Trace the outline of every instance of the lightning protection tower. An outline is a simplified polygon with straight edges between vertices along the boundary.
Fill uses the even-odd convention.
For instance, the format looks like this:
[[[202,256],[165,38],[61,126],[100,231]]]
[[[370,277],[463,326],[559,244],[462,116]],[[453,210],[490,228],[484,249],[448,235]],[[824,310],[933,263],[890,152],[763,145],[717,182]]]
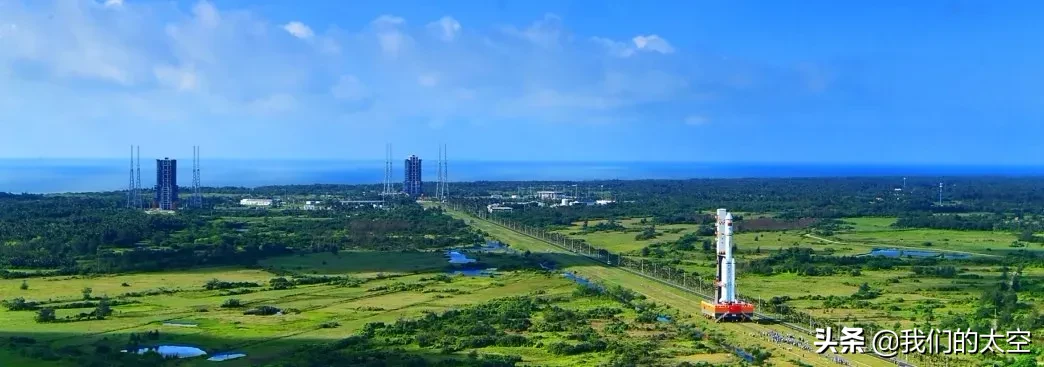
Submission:
[[[389,142],[386,146],[386,154],[384,178],[384,186],[381,194],[382,196],[393,195],[393,184],[392,177],[393,173],[392,152],[392,146]]]
[[[127,208],[134,208],[136,199],[135,170],[135,163],[134,159],[135,148],[132,144],[130,153],[131,153],[130,161],[129,174],[128,188],[127,193],[127,200],[126,204]]]
[[[439,152],[438,179],[436,194],[437,201],[445,201],[447,196],[448,178],[448,167],[447,148],[445,144],[440,146]]]
[[[200,154],[200,146],[193,146],[193,189],[191,201],[192,206],[196,208],[202,208],[201,179]]]
[[[135,166],[135,187],[134,191],[135,195],[135,206],[139,209],[145,209],[145,204],[144,199],[142,195],[141,178],[140,157],[140,146],[136,146],[136,152],[137,156]]]

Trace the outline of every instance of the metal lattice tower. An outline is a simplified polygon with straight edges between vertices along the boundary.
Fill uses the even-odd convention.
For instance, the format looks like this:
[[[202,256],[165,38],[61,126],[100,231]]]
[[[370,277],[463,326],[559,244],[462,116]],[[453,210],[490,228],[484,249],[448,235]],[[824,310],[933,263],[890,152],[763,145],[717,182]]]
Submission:
[[[192,205],[197,208],[202,208],[201,179],[200,154],[200,146],[193,146],[193,182]]]
[[[127,195],[127,208],[133,208],[135,200],[135,180],[134,157],[134,147],[132,144],[131,149],[130,165],[129,174],[129,179]]]
[[[443,148],[443,158],[442,162],[443,166],[443,184],[442,193],[443,195],[442,200],[445,201],[448,194],[448,158],[447,147],[444,143]]]
[[[134,205],[139,209],[144,209],[145,206],[144,201],[142,194],[141,182],[140,155],[140,146],[136,147],[137,158],[136,156],[135,179],[135,190],[134,188],[135,201]]]
[[[436,198],[440,201],[445,201],[447,196],[448,167],[447,150],[445,143],[439,147],[438,170],[438,179],[436,191]]]
[[[442,160],[443,156],[442,151],[442,145],[440,145],[438,155],[438,165],[437,178],[436,191],[435,196],[436,200],[441,201],[442,199],[443,172],[443,164]]]
[[[385,175],[384,180],[384,187],[381,194],[383,196],[385,196],[393,194],[393,184],[392,177],[393,173],[392,152],[392,146],[389,142],[386,146]]]

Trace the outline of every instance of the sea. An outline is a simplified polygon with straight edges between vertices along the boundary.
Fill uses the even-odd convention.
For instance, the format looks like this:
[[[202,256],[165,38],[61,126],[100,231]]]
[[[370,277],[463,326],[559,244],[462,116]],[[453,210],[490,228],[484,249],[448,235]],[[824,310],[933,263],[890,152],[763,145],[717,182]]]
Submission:
[[[840,164],[743,163],[665,162],[536,162],[456,161],[448,166],[449,181],[567,181],[657,179],[781,177],[930,176],[1044,176],[1044,166],[898,165]],[[384,181],[384,161],[314,160],[256,160],[210,159],[201,162],[201,184],[208,187],[221,187],[225,186],[252,187],[271,185],[318,184],[378,184]],[[118,159],[0,159],[0,192],[29,193],[92,192],[124,190],[128,185],[130,169],[128,160]],[[155,164],[142,160],[141,185],[146,187],[155,183]],[[179,161],[178,180],[183,187],[191,182],[191,161]],[[424,164],[424,180],[434,180],[437,176],[437,165],[429,161]],[[402,163],[397,161],[393,169],[395,181],[403,180]]]

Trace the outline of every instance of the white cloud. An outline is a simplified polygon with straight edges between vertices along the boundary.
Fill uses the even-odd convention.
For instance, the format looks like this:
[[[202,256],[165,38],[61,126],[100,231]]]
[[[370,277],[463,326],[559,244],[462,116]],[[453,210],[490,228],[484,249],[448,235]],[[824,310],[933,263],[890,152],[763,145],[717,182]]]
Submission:
[[[306,25],[298,21],[293,21],[284,25],[282,28],[292,35],[298,38],[303,39],[311,39],[314,35],[314,31]]]
[[[194,71],[191,67],[185,68],[177,68],[165,65],[155,66],[153,71],[155,78],[163,85],[181,91],[186,91],[195,90],[199,83],[198,78]]]
[[[297,106],[297,101],[295,97],[291,95],[283,93],[277,93],[250,101],[247,105],[248,111],[258,115],[267,115],[283,113],[293,110]]]
[[[344,75],[339,78],[337,83],[332,87],[330,91],[334,97],[340,100],[351,101],[358,101],[369,97],[369,92],[365,85],[356,77],[353,75]]]
[[[422,86],[429,87],[434,87],[439,83],[439,79],[437,74],[430,73],[428,74],[423,74],[418,77],[418,84]]]
[[[656,35],[644,36],[640,35],[633,38],[633,41],[636,47],[641,50],[646,50],[658,52],[665,54],[669,54],[674,52],[674,48],[664,39]]]
[[[699,115],[691,115],[685,118],[685,124],[692,126],[699,126],[704,125],[710,122],[709,118],[705,116]]]
[[[635,53],[635,49],[628,44],[623,42],[618,42],[610,39],[598,37],[592,37],[591,40],[596,43],[606,48],[606,49],[611,55],[624,58],[629,57]]]
[[[118,7],[123,5],[123,0],[106,0],[104,4],[105,7]]]
[[[631,57],[637,52],[657,52],[663,54],[671,54],[676,50],[664,39],[656,35],[652,35],[646,36],[640,35],[632,38],[631,42],[622,42],[600,37],[592,37],[591,40],[605,48],[611,55],[623,58]]]
[[[554,14],[548,13],[540,20],[536,21],[526,28],[522,30],[510,26],[504,29],[509,34],[522,38],[542,47],[554,47],[560,45],[561,39],[567,36],[561,18]]]
[[[450,42],[456,39],[461,30],[461,24],[455,19],[449,16],[445,16],[437,21],[428,24],[428,29],[435,33],[438,38],[446,42]]]
[[[334,25],[318,31],[307,26],[308,19],[275,21],[248,10],[219,7],[224,2],[199,1],[187,9],[151,2],[127,3],[119,12],[104,8],[95,0],[95,6],[80,6],[68,1],[38,7],[15,5],[0,14],[0,108],[35,96],[42,101],[78,96],[61,115],[42,106],[28,111],[57,126],[105,127],[113,121],[224,121],[231,127],[263,120],[271,123],[273,133],[300,131],[302,124],[319,123],[363,122],[379,134],[396,123],[452,130],[455,124],[604,123],[627,123],[649,117],[645,107],[692,101],[693,87],[716,83],[696,81],[682,63],[668,63],[639,55],[674,51],[666,41],[656,35],[617,40],[585,36],[575,44],[561,18],[551,14],[517,27],[493,25],[469,29],[465,37],[459,22],[448,16],[431,23],[412,24],[400,17],[385,14],[367,23]],[[0,122],[17,120],[20,108],[0,109]],[[684,111],[663,120],[687,121]],[[715,78],[726,79],[732,69],[714,74]],[[34,84],[34,93],[29,95],[27,84]]]
[[[211,3],[206,0],[200,0],[193,8],[193,13],[200,24],[208,28],[213,28],[217,27],[221,20],[218,10]]]
[[[389,15],[382,15],[371,22],[372,27],[374,28],[379,45],[384,54],[393,57],[398,55],[409,41],[408,36],[399,28],[405,25],[405,19]]]
[[[405,19],[400,17],[389,15],[381,15],[372,22],[373,25],[381,27],[393,26],[397,26],[405,24]]]

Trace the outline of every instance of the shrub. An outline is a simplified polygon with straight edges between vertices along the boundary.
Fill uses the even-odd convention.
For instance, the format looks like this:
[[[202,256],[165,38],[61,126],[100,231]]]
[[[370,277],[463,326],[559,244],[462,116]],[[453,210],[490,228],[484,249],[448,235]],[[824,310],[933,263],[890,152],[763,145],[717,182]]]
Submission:
[[[274,315],[282,312],[282,310],[273,306],[269,306],[265,305],[266,306],[260,306],[256,308],[245,311],[243,315],[258,315],[263,316]]]

